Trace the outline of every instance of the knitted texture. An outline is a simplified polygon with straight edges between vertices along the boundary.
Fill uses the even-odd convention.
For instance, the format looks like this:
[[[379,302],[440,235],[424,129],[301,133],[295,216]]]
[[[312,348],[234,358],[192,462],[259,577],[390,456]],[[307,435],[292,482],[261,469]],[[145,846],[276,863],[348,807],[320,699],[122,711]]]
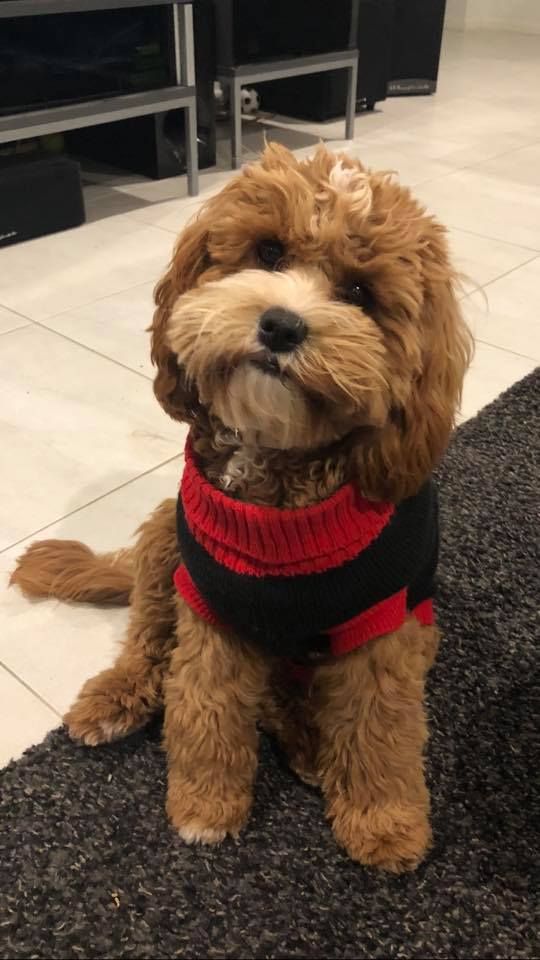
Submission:
[[[210,623],[224,625],[273,655],[305,657],[314,652],[341,655],[381,634],[391,632],[402,625],[408,613],[417,613],[422,623],[433,623],[432,596],[438,544],[436,491],[430,481],[416,495],[397,505],[369,501],[349,482],[327,499],[307,508],[283,509],[241,503],[213,487],[201,474],[188,439],[177,513],[178,540],[183,563],[175,573],[176,588],[196,613]]]

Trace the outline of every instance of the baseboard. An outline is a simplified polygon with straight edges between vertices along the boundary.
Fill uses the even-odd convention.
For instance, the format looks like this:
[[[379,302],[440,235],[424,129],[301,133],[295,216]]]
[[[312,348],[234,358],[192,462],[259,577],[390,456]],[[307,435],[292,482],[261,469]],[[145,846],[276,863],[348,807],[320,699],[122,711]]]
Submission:
[[[468,17],[465,25],[464,32],[477,31],[488,31],[507,32],[530,35],[540,35],[540,17],[535,18],[535,20],[527,22],[522,20],[511,22],[505,19],[489,18],[480,17],[476,18]]]

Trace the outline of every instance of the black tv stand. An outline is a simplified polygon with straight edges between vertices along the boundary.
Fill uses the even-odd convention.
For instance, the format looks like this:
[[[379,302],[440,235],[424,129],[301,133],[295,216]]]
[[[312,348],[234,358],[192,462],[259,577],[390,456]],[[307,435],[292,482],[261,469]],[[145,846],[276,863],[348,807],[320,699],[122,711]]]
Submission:
[[[174,30],[175,85],[134,93],[102,97],[59,106],[46,106],[40,109],[0,116],[0,143],[33,137],[168,111],[177,108],[184,108],[187,112],[186,137],[186,156],[188,187],[189,194],[195,196],[198,192],[197,132],[192,0],[0,0],[0,19],[106,10],[146,6],[172,6]]]

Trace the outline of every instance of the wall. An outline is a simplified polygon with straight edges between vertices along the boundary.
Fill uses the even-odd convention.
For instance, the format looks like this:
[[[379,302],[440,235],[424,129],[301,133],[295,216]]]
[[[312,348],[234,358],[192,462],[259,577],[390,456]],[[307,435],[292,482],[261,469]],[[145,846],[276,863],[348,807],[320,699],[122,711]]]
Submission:
[[[467,0],[447,0],[445,19],[445,27],[454,30],[464,30],[466,23]]]
[[[450,29],[463,30],[485,29],[508,30],[516,32],[540,34],[540,0],[447,0],[446,27]]]

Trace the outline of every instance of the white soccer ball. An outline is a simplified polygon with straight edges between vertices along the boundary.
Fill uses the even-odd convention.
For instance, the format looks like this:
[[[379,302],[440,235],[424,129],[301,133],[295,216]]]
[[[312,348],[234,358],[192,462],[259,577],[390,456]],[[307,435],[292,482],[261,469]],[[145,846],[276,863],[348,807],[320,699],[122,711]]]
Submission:
[[[242,105],[242,114],[249,115],[255,113],[259,109],[260,103],[260,97],[257,91],[251,87],[246,89],[242,89],[241,95]]]

